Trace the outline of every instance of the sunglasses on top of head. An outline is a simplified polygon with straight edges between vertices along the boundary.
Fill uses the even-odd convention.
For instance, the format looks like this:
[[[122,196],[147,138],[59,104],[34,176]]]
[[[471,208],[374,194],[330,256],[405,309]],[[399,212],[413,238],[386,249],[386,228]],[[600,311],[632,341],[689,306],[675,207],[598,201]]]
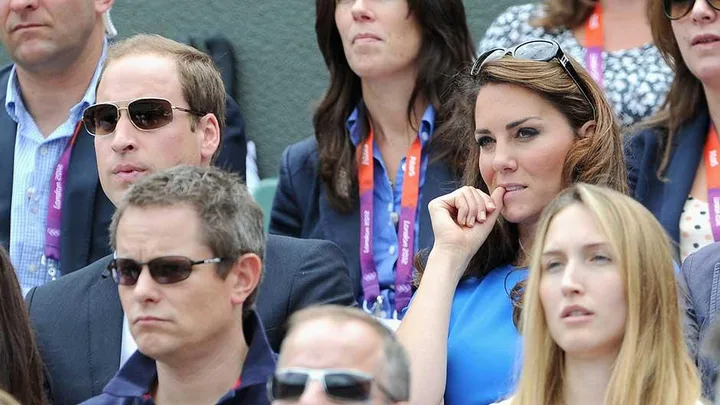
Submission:
[[[388,399],[394,402],[399,400],[393,397],[388,390],[377,382],[373,376],[356,370],[334,369],[281,368],[277,370],[268,382],[268,395],[271,400],[297,400],[304,394],[307,384],[311,381],[316,380],[322,383],[324,391],[329,398],[338,402],[355,402],[366,401],[370,399],[373,382]]]
[[[112,103],[99,103],[86,108],[83,113],[83,122],[88,134],[95,136],[111,135],[114,131],[120,119],[122,110],[127,110],[128,117],[135,128],[142,131],[149,131],[161,128],[171,123],[174,117],[174,111],[179,111],[202,117],[205,113],[181,107],[175,106],[168,100],[160,98],[139,98],[129,102],[126,107],[120,107]]]
[[[502,48],[496,48],[486,51],[476,59],[471,68],[470,75],[475,76],[481,72],[484,65],[489,62],[501,59],[509,54],[512,58],[543,62],[558,61],[570,78],[575,84],[592,109],[593,117],[597,117],[596,110],[594,105],[586,90],[581,83],[581,78],[557,42],[549,40],[537,39],[524,42],[514,47],[508,49]]]
[[[696,2],[696,0],[663,0],[663,3],[665,14],[669,19],[674,20],[680,19],[689,14]],[[720,12],[720,0],[705,0],[711,8]]]
[[[189,258],[182,256],[168,256],[158,257],[143,263],[127,258],[118,258],[116,252],[107,268],[115,282],[120,285],[131,286],[136,284],[143,269],[147,265],[151,277],[157,284],[173,284],[187,279],[190,275],[194,266],[202,264],[220,263],[226,261],[226,259],[217,257],[213,258],[195,261]]]

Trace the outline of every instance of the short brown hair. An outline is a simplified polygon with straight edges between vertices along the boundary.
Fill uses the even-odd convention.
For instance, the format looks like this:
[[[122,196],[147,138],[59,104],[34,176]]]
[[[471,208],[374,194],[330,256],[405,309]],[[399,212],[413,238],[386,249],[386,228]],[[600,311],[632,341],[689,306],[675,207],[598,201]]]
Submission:
[[[110,240],[113,250],[117,245],[117,227],[120,219],[129,206],[138,207],[167,207],[185,204],[191,207],[196,211],[202,227],[201,239],[215,256],[229,259],[217,267],[219,276],[225,278],[232,264],[243,254],[253,253],[263,259],[265,240],[262,210],[249,193],[240,176],[209,166],[193,166],[181,165],[157,172],[140,179],[130,187],[119,204],[110,224]],[[257,294],[257,288],[247,299],[243,307],[244,315],[253,307]]]
[[[226,92],[221,75],[215,64],[210,56],[189,46],[158,35],[138,34],[129,38],[114,43],[109,47],[106,60],[102,70],[101,77],[111,63],[126,56],[149,54],[173,59],[176,64],[182,89],[183,96],[190,109],[206,114],[213,114],[217,118],[220,130],[220,138],[221,144],[225,126],[226,108]],[[197,118],[191,114],[191,130],[194,132]],[[212,157],[213,163],[220,151],[219,146]]]

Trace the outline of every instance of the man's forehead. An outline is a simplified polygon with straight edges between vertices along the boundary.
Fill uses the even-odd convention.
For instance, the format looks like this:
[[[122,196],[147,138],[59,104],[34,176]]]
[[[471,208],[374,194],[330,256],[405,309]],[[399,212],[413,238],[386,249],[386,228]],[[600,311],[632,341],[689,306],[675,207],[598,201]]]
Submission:
[[[143,54],[141,55],[128,55],[112,61],[105,68],[98,84],[96,95],[99,102],[117,101],[118,106],[121,101],[129,102],[134,99],[144,97],[151,97],[168,99],[175,104],[182,100],[182,87],[178,71],[172,59],[151,54]]]

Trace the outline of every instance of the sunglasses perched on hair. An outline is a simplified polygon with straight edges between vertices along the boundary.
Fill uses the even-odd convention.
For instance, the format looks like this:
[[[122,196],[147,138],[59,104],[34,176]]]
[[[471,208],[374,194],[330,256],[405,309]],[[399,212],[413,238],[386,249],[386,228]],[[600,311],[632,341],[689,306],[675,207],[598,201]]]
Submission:
[[[374,379],[371,375],[354,370],[332,369],[283,368],[276,371],[274,375],[268,382],[268,394],[271,400],[298,400],[303,394],[308,383],[314,379],[322,382],[324,391],[329,398],[339,402],[351,402],[366,401],[370,399],[371,392]],[[380,391],[391,401],[399,401],[390,394],[388,390],[375,381]]]
[[[595,107],[585,88],[581,84],[581,79],[577,72],[557,42],[539,39],[525,42],[509,49],[501,48],[495,48],[485,52],[476,59],[471,68],[470,76],[475,76],[479,74],[483,66],[488,62],[498,60],[508,55],[516,59],[522,59],[543,62],[549,62],[553,60],[557,60],[577,87],[587,101],[593,112],[593,117],[597,117]]]
[[[126,107],[120,107],[112,103],[99,103],[86,108],[83,113],[83,123],[88,133],[94,136],[110,135],[114,132],[120,119],[122,110],[127,110],[128,117],[135,128],[142,131],[149,131],[161,128],[173,122],[174,110],[188,113],[200,117],[207,114],[189,109],[172,105],[170,101],[160,98],[139,98],[129,102]]]
[[[668,18],[672,20],[680,19],[688,14],[692,9],[696,1],[694,0],[663,0],[663,4],[665,13]],[[705,0],[714,10],[720,11],[720,0]]]
[[[183,256],[165,256],[155,258],[147,262],[141,263],[133,259],[125,258],[119,258],[114,256],[107,268],[110,272],[114,281],[119,285],[132,286],[136,284],[143,268],[147,265],[151,277],[157,284],[172,284],[185,280],[190,276],[193,266],[203,264],[220,263],[226,260],[222,258],[214,258],[195,261]]]

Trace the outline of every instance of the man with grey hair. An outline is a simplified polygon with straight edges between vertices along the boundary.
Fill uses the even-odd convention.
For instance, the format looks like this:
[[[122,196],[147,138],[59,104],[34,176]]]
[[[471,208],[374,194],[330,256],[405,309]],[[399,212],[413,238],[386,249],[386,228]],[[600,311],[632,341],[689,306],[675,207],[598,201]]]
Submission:
[[[358,309],[331,305],[322,305],[308,308],[297,312],[290,318],[288,334],[282,344],[276,372],[268,384],[268,394],[274,405],[307,404],[317,405],[342,403],[395,404],[409,404],[410,382],[409,360],[404,349],[390,330],[373,317]]]
[[[247,191],[240,177],[211,167],[178,166],[140,179],[124,194],[110,225],[111,245],[115,253],[109,267],[113,280],[117,283],[120,299],[138,349],[105,387],[102,394],[85,402],[89,405],[129,405],[150,400],[158,404],[203,403],[260,405],[269,403],[265,391],[265,383],[272,374],[275,361],[259,317],[254,310],[256,291],[262,275],[262,260],[265,242],[262,211]]]

